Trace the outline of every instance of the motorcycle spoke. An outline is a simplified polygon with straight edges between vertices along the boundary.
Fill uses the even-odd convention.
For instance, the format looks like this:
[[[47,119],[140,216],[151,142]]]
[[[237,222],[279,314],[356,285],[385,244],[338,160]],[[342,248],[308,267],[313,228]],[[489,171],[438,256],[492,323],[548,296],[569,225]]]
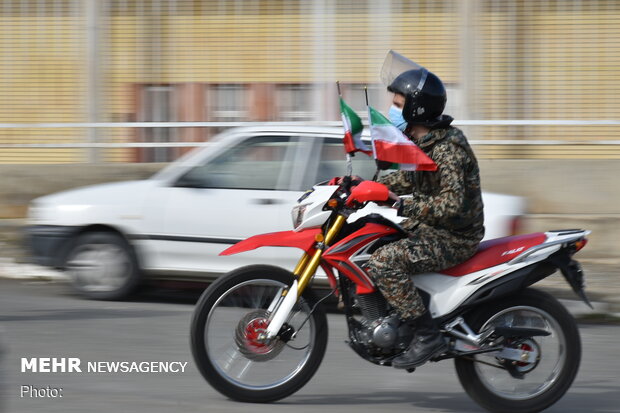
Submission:
[[[218,350],[223,352],[224,357],[221,361],[222,370],[228,372],[230,376],[242,381],[245,376],[254,362],[243,355],[239,350],[235,343],[231,340],[228,345],[223,346]]]
[[[325,300],[334,294],[336,290],[332,288],[331,292],[324,297],[317,301],[301,324],[296,330],[297,330],[293,336],[293,340],[297,335],[298,331],[299,331],[303,328],[306,323],[310,318],[317,307]],[[291,313],[291,315],[289,318],[288,322],[290,322],[296,313]],[[294,347],[290,346],[288,346],[294,349],[299,349]],[[306,348],[304,347],[302,348],[298,348],[301,349]]]
[[[234,363],[241,358],[243,358],[243,356],[239,351],[238,349],[230,349],[224,353],[224,354],[229,357],[225,360],[223,360],[223,364],[222,366],[223,370],[227,371],[231,371]]]
[[[240,380],[241,380],[244,378],[250,367],[254,362],[251,360],[246,359],[245,361],[245,365],[241,368],[239,373],[235,375],[236,378]]]
[[[306,345],[302,347],[294,347],[294,346],[287,343],[286,342],[286,346],[291,349],[300,351],[303,350],[307,349],[309,346],[309,344]]]
[[[268,292],[267,287],[263,286],[252,291],[250,298],[250,308],[259,309],[267,308],[266,304],[268,300]]]

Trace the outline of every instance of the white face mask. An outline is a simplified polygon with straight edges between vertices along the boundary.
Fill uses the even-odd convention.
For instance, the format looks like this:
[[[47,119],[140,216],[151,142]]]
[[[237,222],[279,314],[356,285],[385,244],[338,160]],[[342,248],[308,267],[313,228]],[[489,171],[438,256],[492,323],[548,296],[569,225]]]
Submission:
[[[389,110],[388,115],[391,122],[393,124],[400,130],[403,131],[407,128],[407,123],[402,114],[402,109],[401,109],[394,105],[392,105]]]

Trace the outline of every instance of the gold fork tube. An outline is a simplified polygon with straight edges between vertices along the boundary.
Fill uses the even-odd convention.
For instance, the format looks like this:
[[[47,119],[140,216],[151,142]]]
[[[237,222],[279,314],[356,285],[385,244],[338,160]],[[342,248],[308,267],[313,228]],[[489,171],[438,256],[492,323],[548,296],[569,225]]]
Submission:
[[[342,216],[343,215],[338,215],[335,220],[331,227],[328,231],[325,237],[325,241],[324,241],[327,246],[331,245],[331,244],[334,239],[338,234],[342,228],[342,227],[346,221],[346,217]]]
[[[298,297],[301,296],[304,290],[312,278],[312,277],[318,268],[323,251],[321,249],[317,249],[307,265],[304,269],[298,280]]]
[[[302,294],[305,289],[314,275],[319,265],[324,249],[318,248],[314,253],[307,263],[303,263],[305,266],[299,277],[298,284],[298,298]],[[346,221],[346,216],[338,215],[332,225],[328,230],[324,242],[325,246],[329,246],[330,244],[338,234]],[[304,259],[308,257],[307,253],[300,261],[296,270],[301,270],[302,265],[300,265]]]
[[[310,257],[309,257],[308,253],[304,253],[294,270],[293,273],[295,276],[299,276],[306,265]]]

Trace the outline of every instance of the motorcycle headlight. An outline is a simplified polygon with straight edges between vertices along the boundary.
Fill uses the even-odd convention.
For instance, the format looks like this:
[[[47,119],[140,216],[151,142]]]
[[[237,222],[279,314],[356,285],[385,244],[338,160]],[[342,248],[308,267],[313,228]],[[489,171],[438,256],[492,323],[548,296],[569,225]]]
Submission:
[[[300,226],[303,221],[304,217],[308,204],[303,204],[301,205],[297,205],[293,207],[291,212],[293,224],[294,229],[296,229]]]

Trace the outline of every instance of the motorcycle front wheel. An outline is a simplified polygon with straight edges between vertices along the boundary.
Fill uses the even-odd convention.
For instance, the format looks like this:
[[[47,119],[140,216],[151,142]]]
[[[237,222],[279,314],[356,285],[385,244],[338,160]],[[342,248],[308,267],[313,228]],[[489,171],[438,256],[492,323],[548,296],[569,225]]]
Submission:
[[[293,276],[290,272],[274,266],[255,265],[238,269],[218,279],[203,293],[196,306],[191,325],[191,348],[196,363],[203,377],[219,392],[232,399],[245,402],[271,402],[291,395],[308,382],[317,370],[325,353],[328,335],[326,315],[320,306],[315,306],[316,300],[307,288],[293,308],[285,326],[287,333],[269,342],[264,342],[260,336],[266,327],[270,316],[271,305],[293,281]]]
[[[572,383],[578,371],[581,355],[581,344],[576,322],[572,316],[556,298],[542,291],[527,289],[517,295],[483,306],[468,317],[468,323],[476,331],[480,332],[492,326],[500,327],[527,328],[547,331],[547,335],[540,335],[504,344],[509,351],[524,351],[529,356],[520,361],[507,361],[501,358],[501,353],[484,353],[468,358],[455,358],[455,365],[459,380],[470,397],[491,412],[504,413],[533,413],[542,411],[552,405],[564,395]]]

